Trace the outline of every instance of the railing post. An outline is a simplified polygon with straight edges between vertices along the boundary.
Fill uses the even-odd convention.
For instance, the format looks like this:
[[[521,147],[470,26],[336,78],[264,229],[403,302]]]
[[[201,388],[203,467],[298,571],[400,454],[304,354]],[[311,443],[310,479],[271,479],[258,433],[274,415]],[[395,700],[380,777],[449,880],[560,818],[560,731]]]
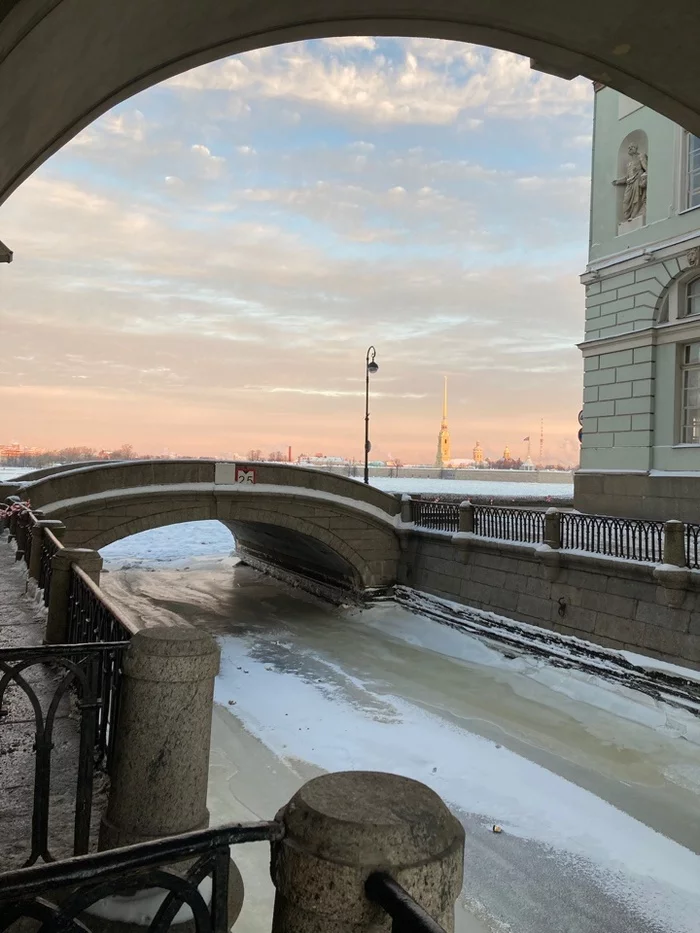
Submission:
[[[545,513],[545,526],[544,543],[554,550],[560,550],[562,542],[561,533],[561,514],[559,510],[554,508],[549,508]]]
[[[108,807],[100,826],[99,849],[109,849],[207,827],[210,813],[206,807],[214,681],[219,669],[220,649],[211,636],[192,627],[157,626],[143,629],[132,636],[125,659]]]
[[[459,508],[459,533],[474,533],[474,506],[470,501],[466,500],[461,502]]]
[[[45,638],[45,644],[63,644],[67,642],[68,630],[69,603],[71,580],[71,568],[73,564],[80,566],[95,583],[99,583],[103,560],[97,551],[79,548],[62,548],[52,557],[51,582],[49,596],[47,622]]]
[[[687,563],[685,549],[685,533],[686,527],[683,521],[669,520],[664,523],[663,558],[663,563],[679,567],[687,567]]]
[[[325,774],[306,783],[277,815],[285,825],[285,838],[272,844],[271,873],[276,892],[271,933],[367,933],[392,929],[390,919],[365,895],[364,884],[370,874],[378,869],[388,873],[411,894],[448,933],[454,929],[454,905],[462,886],[464,830],[435,792],[419,782],[393,774],[354,771]]]
[[[31,534],[30,559],[28,572],[31,579],[38,582],[40,574],[42,547],[43,548],[44,529],[49,528],[56,538],[61,540],[65,534],[66,529],[64,524],[59,520],[40,520],[33,526]]]
[[[5,524],[9,531],[8,541],[12,540],[16,533],[17,515],[19,514],[15,512],[6,520]],[[11,506],[21,502],[20,496],[12,495],[7,497],[5,501],[7,505]]]
[[[412,503],[411,495],[405,494],[401,498],[401,521],[405,523],[409,523],[413,522]]]

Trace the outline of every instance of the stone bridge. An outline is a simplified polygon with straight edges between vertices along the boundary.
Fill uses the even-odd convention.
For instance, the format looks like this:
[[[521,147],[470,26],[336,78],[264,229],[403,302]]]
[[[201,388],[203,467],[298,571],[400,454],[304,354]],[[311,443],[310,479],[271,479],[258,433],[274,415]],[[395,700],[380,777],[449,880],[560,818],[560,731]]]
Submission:
[[[304,580],[353,593],[387,589],[396,582],[399,552],[398,531],[400,504],[396,498],[352,479],[285,464],[219,462],[212,460],[146,460],[71,466],[37,477],[32,475],[12,486],[48,519],[61,519],[66,526],[65,546],[98,549],[127,536],[152,528],[190,521],[219,520],[232,531],[241,558],[264,569],[289,571]]]

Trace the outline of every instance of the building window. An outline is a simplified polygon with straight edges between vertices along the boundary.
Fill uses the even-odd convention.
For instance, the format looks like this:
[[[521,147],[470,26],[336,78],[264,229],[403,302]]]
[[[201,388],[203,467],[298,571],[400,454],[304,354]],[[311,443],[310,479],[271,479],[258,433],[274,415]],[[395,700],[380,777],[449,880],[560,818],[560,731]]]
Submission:
[[[700,137],[687,134],[687,152],[686,193],[686,208],[691,208],[700,206]]]
[[[700,314],[700,276],[688,283],[686,287],[685,315],[696,315]]]
[[[685,345],[683,353],[682,388],[682,431],[681,442],[688,444],[700,444],[700,342]]]

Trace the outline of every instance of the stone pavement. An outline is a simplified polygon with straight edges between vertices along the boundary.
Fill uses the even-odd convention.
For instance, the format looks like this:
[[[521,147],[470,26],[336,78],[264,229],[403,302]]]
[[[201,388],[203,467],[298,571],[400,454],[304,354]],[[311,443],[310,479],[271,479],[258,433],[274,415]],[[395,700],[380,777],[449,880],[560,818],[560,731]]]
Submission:
[[[34,714],[26,695],[15,684],[7,688],[0,716],[0,871],[21,866],[30,855],[34,784]],[[54,858],[64,858],[72,855],[75,798],[79,737],[78,720],[73,697],[69,694],[59,703],[53,732],[54,746],[52,754],[49,813],[49,851]],[[7,542],[7,531],[0,537],[0,648],[41,645],[45,623],[44,606],[27,595],[27,577],[24,563],[15,559],[15,546]],[[25,672],[25,679],[36,692],[43,712],[47,710],[62,675],[43,665],[36,665]],[[106,790],[104,776],[97,775],[93,805],[93,834],[94,840]]]

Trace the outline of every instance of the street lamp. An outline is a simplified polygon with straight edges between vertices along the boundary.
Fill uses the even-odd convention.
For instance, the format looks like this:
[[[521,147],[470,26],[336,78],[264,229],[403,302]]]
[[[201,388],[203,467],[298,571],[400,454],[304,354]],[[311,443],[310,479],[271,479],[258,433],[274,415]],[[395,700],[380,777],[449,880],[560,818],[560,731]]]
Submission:
[[[367,351],[366,358],[366,376],[365,421],[364,469],[364,483],[369,485],[369,466],[368,461],[371,444],[369,438],[369,421],[370,417],[369,406],[369,394],[370,374],[374,374],[378,371],[379,367],[375,360],[376,356],[376,351],[374,346],[370,346]]]

